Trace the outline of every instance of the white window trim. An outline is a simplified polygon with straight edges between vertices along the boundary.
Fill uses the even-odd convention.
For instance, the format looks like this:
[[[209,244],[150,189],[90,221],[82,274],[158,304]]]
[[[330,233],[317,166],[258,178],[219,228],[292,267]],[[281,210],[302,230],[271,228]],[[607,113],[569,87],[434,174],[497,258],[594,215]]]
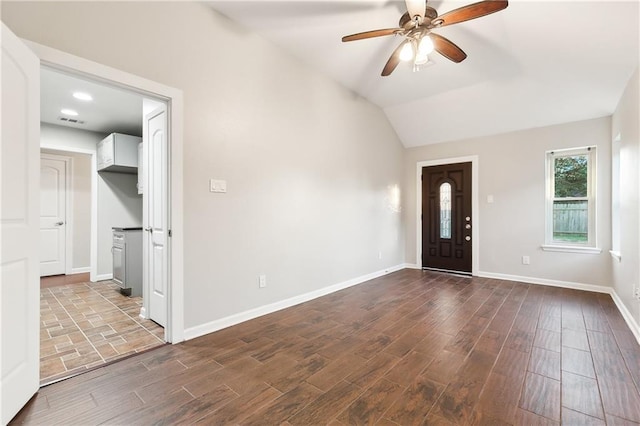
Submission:
[[[612,258],[616,260],[620,263],[622,259],[622,256],[620,251],[610,250],[609,252]]]
[[[597,163],[596,150],[595,146],[548,151],[545,158],[546,170],[546,195],[545,218],[545,243],[540,247],[545,251],[579,253],[594,254],[598,254],[603,251],[597,247],[596,220],[596,169]],[[588,186],[587,190],[588,194],[588,241],[584,243],[557,242],[553,240],[553,208],[555,179],[552,159],[560,156],[583,155],[588,154]]]
[[[620,212],[620,186],[621,172],[620,167],[621,163],[620,159],[621,135],[619,132],[612,142],[611,168],[612,170],[611,195],[611,233],[612,249],[609,251],[613,258],[620,262],[621,262],[620,243],[621,227]]]

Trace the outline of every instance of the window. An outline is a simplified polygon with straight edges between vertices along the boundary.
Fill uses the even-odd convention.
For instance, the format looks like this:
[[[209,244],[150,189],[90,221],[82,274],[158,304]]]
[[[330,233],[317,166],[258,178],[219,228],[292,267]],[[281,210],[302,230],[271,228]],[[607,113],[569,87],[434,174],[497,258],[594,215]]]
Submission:
[[[546,245],[542,248],[551,249],[560,247],[575,248],[577,252],[581,248],[594,248],[596,243],[595,232],[595,147],[547,152],[547,194],[546,217]]]

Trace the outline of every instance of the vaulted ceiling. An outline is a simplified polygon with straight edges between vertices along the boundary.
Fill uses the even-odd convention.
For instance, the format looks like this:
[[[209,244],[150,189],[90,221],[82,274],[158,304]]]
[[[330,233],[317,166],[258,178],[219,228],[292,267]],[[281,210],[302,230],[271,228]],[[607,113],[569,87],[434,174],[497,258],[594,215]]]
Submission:
[[[380,73],[389,56],[402,40],[399,35],[342,43],[341,36],[369,30],[397,26],[399,18],[406,10],[405,1],[385,0],[338,1],[279,1],[260,0],[256,1],[210,1],[210,6],[233,20],[246,30],[255,32],[382,108],[405,146],[411,147],[606,116],[613,112],[629,78],[638,66],[639,50],[639,1],[539,1],[511,0],[507,9],[491,15],[435,30],[462,48],[469,57],[457,65],[434,52],[430,56],[432,64],[414,73],[409,63],[403,63],[388,77],[381,77]],[[474,1],[429,0],[428,4],[441,14]]]

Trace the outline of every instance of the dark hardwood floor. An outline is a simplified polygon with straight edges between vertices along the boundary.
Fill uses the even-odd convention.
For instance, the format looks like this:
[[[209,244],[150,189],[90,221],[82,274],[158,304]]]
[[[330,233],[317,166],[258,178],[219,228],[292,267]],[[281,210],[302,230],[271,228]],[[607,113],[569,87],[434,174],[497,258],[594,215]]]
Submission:
[[[480,278],[463,278],[413,270],[405,270],[178,345],[169,345],[41,389],[14,420],[13,424],[181,424],[306,425],[325,424],[436,425],[459,424],[490,425],[632,425],[640,423],[640,348],[609,295]]]

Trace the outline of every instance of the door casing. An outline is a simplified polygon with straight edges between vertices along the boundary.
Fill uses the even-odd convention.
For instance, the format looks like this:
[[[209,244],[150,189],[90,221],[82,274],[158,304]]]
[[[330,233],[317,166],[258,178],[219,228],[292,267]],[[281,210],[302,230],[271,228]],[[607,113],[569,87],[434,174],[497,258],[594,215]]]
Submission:
[[[471,162],[472,166],[471,177],[472,175],[472,223],[474,224],[472,228],[472,275],[477,277],[479,270],[479,232],[480,228],[479,217],[478,171],[479,167],[479,158],[476,154],[472,156],[456,157],[421,161],[417,162],[416,173],[416,264],[418,268],[422,268],[422,221],[421,217],[422,211],[422,183],[421,179],[423,167],[453,164],[458,163]]]

